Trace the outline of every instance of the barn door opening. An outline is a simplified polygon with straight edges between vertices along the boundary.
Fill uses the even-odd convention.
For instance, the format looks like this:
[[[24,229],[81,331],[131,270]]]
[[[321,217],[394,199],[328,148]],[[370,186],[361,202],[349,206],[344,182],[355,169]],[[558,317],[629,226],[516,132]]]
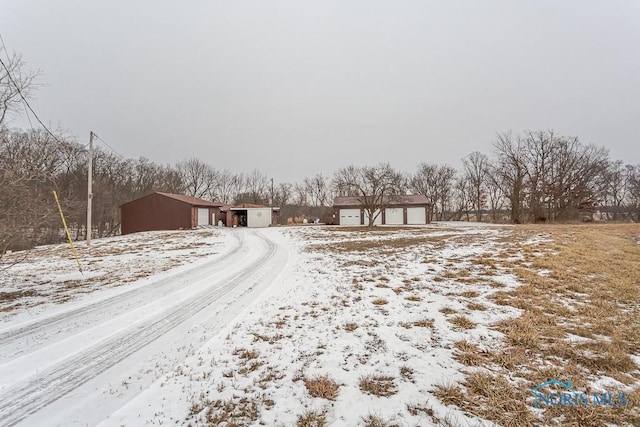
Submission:
[[[247,225],[247,210],[234,210],[233,221],[233,226],[238,227],[246,227]]]

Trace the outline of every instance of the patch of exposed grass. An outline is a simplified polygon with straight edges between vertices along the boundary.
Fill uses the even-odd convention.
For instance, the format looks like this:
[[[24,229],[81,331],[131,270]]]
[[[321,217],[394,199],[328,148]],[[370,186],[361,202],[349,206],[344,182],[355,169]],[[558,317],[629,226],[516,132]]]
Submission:
[[[493,257],[493,256],[486,254],[484,254],[474,260],[474,264],[478,265],[482,265],[490,269],[497,269],[496,261]]]
[[[523,347],[527,349],[537,349],[541,341],[541,326],[538,313],[526,312],[520,317],[515,319],[508,319],[497,324],[497,328],[500,332],[504,333],[509,343],[514,346]]]
[[[350,332],[351,332],[357,329],[358,327],[359,326],[355,323],[351,322],[344,324],[344,329]]]
[[[409,381],[413,381],[413,379],[414,369],[406,365],[404,365],[400,367],[400,375],[405,379]]]
[[[251,372],[253,372],[257,370],[264,365],[264,362],[256,361],[257,360],[252,360],[251,362],[242,366],[238,369],[238,373],[242,375],[246,375]]]
[[[380,306],[381,305],[386,305],[388,302],[389,301],[383,298],[377,298],[373,300],[372,299],[372,304]]]
[[[457,313],[457,311],[450,307],[447,306],[443,307],[438,311],[446,315],[451,314]]]
[[[242,348],[236,348],[238,349],[234,349],[233,354],[244,360],[250,360],[255,359],[259,356],[259,352],[256,350],[249,350]]]
[[[434,320],[432,319],[422,319],[412,322],[413,326],[419,327],[432,328],[434,327]]]
[[[463,284],[468,285],[480,283],[484,280],[480,278],[473,276],[457,276],[455,282]]]
[[[440,276],[446,279],[451,279],[458,278],[462,272],[463,271],[459,271],[447,270]]]
[[[457,350],[454,355],[454,359],[463,364],[467,366],[478,366],[482,365],[486,362],[486,358],[485,353],[479,348],[477,344],[464,340],[453,343]]]
[[[333,400],[337,397],[339,386],[334,380],[327,375],[320,376],[316,376],[311,378],[304,378],[304,383],[310,395],[314,397],[325,398],[323,399]]]
[[[532,425],[536,418],[526,405],[527,392],[514,386],[501,377],[478,371],[469,374],[463,384],[466,392],[458,385],[437,385],[433,394],[446,405],[455,405],[478,416],[491,420],[502,426],[516,427]]]
[[[471,329],[475,328],[476,324],[467,317],[462,315],[459,315],[449,320],[452,324],[458,328],[465,329]]]
[[[466,406],[473,407],[474,411],[483,417],[496,421],[499,425],[513,427],[532,425],[536,418],[526,405],[526,401],[527,393],[521,389],[517,388],[508,382],[502,377],[493,375],[485,372],[474,372],[469,374],[465,382],[465,386],[471,395],[482,397],[481,404],[477,404],[473,400]]]
[[[258,379],[253,382],[263,389],[265,389],[269,387],[273,381],[281,380],[286,375],[282,372],[280,372],[270,365],[261,372]]]
[[[308,410],[297,417],[296,427],[324,427],[327,425],[326,414],[324,411],[318,411]]]
[[[0,292],[0,303],[4,304],[5,303],[13,302],[23,298],[35,297],[41,295],[34,290],[24,290],[22,291],[4,291]]]
[[[379,375],[368,375],[360,378],[359,385],[360,390],[366,393],[381,397],[388,397],[397,393],[397,389],[394,377]]]
[[[208,404],[208,410],[205,418],[208,425],[218,425],[237,426],[253,424],[259,417],[259,403],[254,399],[243,397],[239,398],[226,400],[218,400]]]
[[[458,294],[459,296],[467,298],[475,298],[479,296],[479,294],[477,291],[469,290],[470,291],[465,291]]]
[[[461,407],[466,400],[467,399],[462,389],[458,386],[450,384],[438,384],[432,394],[436,397],[443,403],[446,405],[453,405]]]
[[[452,235],[437,235],[431,236],[418,229],[414,235],[410,236],[405,235],[401,236],[393,236],[393,230],[386,230],[378,233],[378,229],[364,232],[362,229],[349,240],[343,240],[326,243],[308,245],[306,249],[310,251],[319,252],[331,252],[336,253],[373,251],[377,252],[396,249],[398,248],[405,249],[411,247],[420,246],[442,242]],[[389,238],[376,239],[374,240],[360,239],[356,237],[365,237],[364,233],[370,235],[374,232]]]
[[[263,341],[261,342],[266,342],[270,344],[273,344],[278,341],[284,338],[285,338],[285,336],[281,334],[267,335],[256,333],[251,333],[254,337],[254,342]]]
[[[485,311],[488,309],[486,305],[472,301],[473,302],[469,302],[466,307],[470,310],[479,311]]]
[[[389,423],[389,421],[385,420],[382,416],[371,414],[367,415],[369,416],[363,417],[362,418],[362,422],[364,427],[392,427]]]
[[[511,371],[524,364],[528,361],[528,358],[525,349],[521,347],[508,347],[510,348],[496,350],[490,353],[490,358],[491,362],[503,368],[508,371]]]
[[[434,412],[431,406],[424,404],[407,404],[406,406],[409,413],[414,416],[423,416],[434,417]]]

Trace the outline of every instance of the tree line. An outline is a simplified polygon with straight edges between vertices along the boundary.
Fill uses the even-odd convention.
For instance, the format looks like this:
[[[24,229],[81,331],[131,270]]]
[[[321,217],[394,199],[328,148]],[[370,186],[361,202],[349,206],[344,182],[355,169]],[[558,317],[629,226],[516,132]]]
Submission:
[[[616,220],[640,222],[640,166],[611,159],[605,147],[581,143],[577,137],[561,136],[550,130],[516,133],[506,132],[497,134],[490,153],[473,152],[462,159],[461,167],[423,162],[413,172],[400,171],[387,164],[368,166],[346,166],[331,174],[319,173],[297,182],[275,182],[261,171],[233,171],[214,167],[196,158],[187,159],[172,165],[160,165],[145,158],[127,159],[102,147],[95,150],[93,164],[93,228],[96,237],[111,236],[119,232],[121,204],[154,191],[183,194],[230,204],[251,203],[281,207],[281,221],[318,218],[325,223],[333,223],[331,204],[335,196],[356,196],[373,204],[372,209],[381,207],[383,195],[424,194],[431,203],[431,220],[467,220],[501,222],[549,222],[594,219]],[[61,240],[60,222],[53,196],[54,189],[58,194],[73,236],[82,240],[86,232],[87,169],[88,151],[86,146],[61,135],[55,136],[43,129],[9,129],[6,119],[20,107],[18,96],[30,93],[36,73],[22,73],[21,57],[14,55],[9,65],[14,77],[11,81],[6,70],[0,71],[0,253]]]
[[[257,170],[247,173],[218,169],[194,157],[171,165],[159,165],[145,158],[127,159],[101,148],[95,150],[93,164],[93,227],[97,237],[118,234],[120,221],[119,205],[154,191],[185,194],[208,200],[232,204],[248,203],[280,206],[282,221],[298,217],[320,218],[323,222],[332,223],[331,208],[334,196],[372,196],[406,194],[425,194],[431,203],[431,220],[467,220],[501,222],[548,222],[591,219],[597,210],[602,219],[640,222],[640,165],[625,165],[620,161],[612,161],[604,148],[580,143],[577,138],[560,136],[551,131],[537,131],[516,135],[505,133],[497,135],[492,156],[475,151],[463,158],[461,168],[422,162],[413,173],[398,171],[388,164],[361,167],[347,166],[330,175],[319,173],[296,183],[274,182],[265,174]],[[60,222],[51,192],[57,190],[74,237],[81,239],[86,228],[87,170],[88,150],[81,144],[52,136],[40,129],[22,130],[4,128],[0,129],[0,212],[2,249],[25,247],[38,243],[57,241],[60,237]]]

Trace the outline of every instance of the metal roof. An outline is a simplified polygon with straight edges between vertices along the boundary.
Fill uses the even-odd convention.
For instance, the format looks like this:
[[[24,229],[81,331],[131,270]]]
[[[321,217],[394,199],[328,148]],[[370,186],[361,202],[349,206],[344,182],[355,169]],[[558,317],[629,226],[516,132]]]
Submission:
[[[243,203],[243,204],[232,206],[234,208],[268,208],[268,207],[264,205],[256,204]]]
[[[429,205],[430,203],[428,199],[425,195],[417,194],[419,195],[395,195],[385,196],[383,200],[385,205],[390,206],[425,205]],[[345,206],[356,206],[362,204],[359,197],[348,196],[344,197],[335,197],[333,205],[334,207]]]
[[[159,192],[153,192],[123,204],[121,206],[127,205],[129,204],[156,194],[165,197],[169,198],[188,204],[192,206],[209,207],[218,207],[227,206],[226,204],[217,202],[212,202],[191,196]]]
[[[224,203],[214,202],[207,201],[203,199],[197,198],[193,196],[173,194],[170,193],[156,192],[157,194],[177,200],[186,203],[190,204],[194,206],[219,207],[225,205]]]
[[[274,211],[280,210],[280,207],[269,207],[264,205],[256,204],[243,203],[243,204],[233,206],[227,205],[221,210],[228,210],[235,211],[239,210],[256,209],[270,209]]]

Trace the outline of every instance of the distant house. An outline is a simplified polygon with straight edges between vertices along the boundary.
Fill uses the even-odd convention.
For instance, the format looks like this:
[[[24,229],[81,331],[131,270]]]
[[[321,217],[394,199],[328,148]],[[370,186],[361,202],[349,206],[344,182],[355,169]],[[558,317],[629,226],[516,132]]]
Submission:
[[[428,224],[430,216],[430,203],[425,195],[401,195],[385,197],[383,212],[374,212],[375,219],[373,225],[415,225]],[[357,197],[335,197],[333,206],[334,210],[333,216],[334,224],[343,225],[368,225],[369,214]]]
[[[220,221],[226,221],[226,215],[222,213],[221,208],[227,206],[222,203],[211,202],[191,196],[158,192],[154,192],[124,204],[120,206],[121,216],[121,233],[126,234],[143,231],[189,229],[199,226],[216,224]]]
[[[243,227],[266,227],[278,223],[279,209],[258,205],[245,204],[237,206],[208,201],[191,196],[158,192],[154,192],[124,204],[120,206],[121,216],[121,234],[127,234],[144,231],[190,229],[200,226],[215,225]]]

